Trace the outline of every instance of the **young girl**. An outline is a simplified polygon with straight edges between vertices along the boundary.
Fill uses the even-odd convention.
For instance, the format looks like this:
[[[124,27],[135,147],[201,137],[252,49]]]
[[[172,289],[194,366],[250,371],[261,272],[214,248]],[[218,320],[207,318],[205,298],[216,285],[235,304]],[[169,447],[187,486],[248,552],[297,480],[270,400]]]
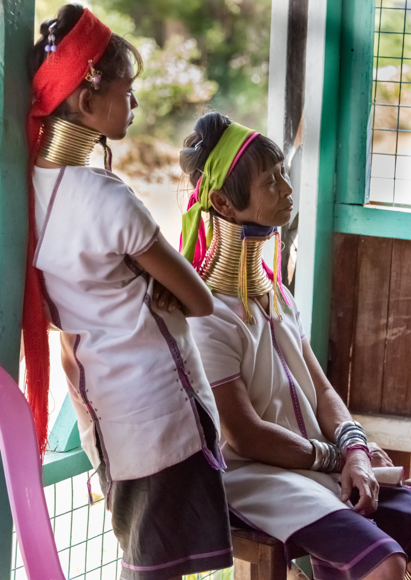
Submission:
[[[41,448],[44,449],[47,390],[47,318],[44,320],[42,296],[47,306],[49,319],[61,332],[63,366],[67,376],[70,396],[77,414],[82,445],[99,476],[112,516],[113,528],[123,550],[122,578],[162,580],[185,574],[230,566],[232,562],[227,512],[220,471],[223,465],[216,440],[218,420],[214,399],[185,317],[209,315],[212,311],[212,295],[188,263],[165,240],[146,208],[123,182],[110,171],[88,167],[88,157],[96,142],[124,138],[138,104],[133,92],[134,64],[141,70],[141,55],[126,41],[114,34],[90,12],[77,4],[61,7],[57,17],[41,25],[42,37],[33,48],[30,61],[34,96],[28,124],[31,161],[30,238],[24,328],[29,395],[38,427]]]
[[[211,113],[199,119],[192,134],[187,138],[179,160],[195,189],[183,222],[183,252],[195,265],[214,293],[214,314],[190,322],[217,404],[222,428],[223,448],[227,469],[223,476],[232,515],[236,524],[261,530],[285,542],[299,546],[313,556],[314,577],[323,580],[403,580],[407,555],[411,555],[411,494],[409,488],[391,487],[379,489],[371,467],[392,465],[387,455],[374,444],[368,444],[361,425],[353,421],[347,409],[327,380],[304,335],[297,306],[291,295],[281,284],[278,227],[288,223],[292,209],[292,189],[284,167],[284,157],[277,145],[265,137],[216,113]],[[274,276],[261,262],[263,243],[272,236],[276,236]],[[207,244],[200,211],[209,211],[212,225]],[[362,515],[371,514],[377,525]],[[358,488],[357,497],[351,496],[352,488]],[[341,479],[341,488],[336,481],[336,473]]]

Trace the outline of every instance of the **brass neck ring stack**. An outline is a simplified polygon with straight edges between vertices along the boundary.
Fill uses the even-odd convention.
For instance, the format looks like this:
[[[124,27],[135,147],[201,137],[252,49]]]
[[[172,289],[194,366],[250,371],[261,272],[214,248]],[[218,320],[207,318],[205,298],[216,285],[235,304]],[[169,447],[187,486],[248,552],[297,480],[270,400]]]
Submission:
[[[213,216],[213,239],[199,271],[200,276],[211,289],[222,294],[233,296],[239,296],[240,275],[244,250],[242,236],[243,227],[229,222],[219,217]],[[272,282],[268,277],[262,265],[263,246],[265,241],[271,238],[273,234],[268,236],[255,238],[246,238],[246,295],[252,297],[264,295],[271,290],[273,286]]]
[[[48,117],[44,122],[42,140],[39,155],[49,161],[64,166],[82,166],[89,165],[91,152],[93,151],[94,147],[102,139],[102,134],[92,129],[67,121],[54,117]]]

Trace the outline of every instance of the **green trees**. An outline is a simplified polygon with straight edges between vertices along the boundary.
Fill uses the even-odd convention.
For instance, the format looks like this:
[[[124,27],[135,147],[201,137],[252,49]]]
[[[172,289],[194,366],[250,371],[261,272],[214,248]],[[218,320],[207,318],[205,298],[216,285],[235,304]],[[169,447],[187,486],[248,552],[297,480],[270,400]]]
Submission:
[[[205,111],[207,107],[212,107],[243,123],[265,132],[267,113],[268,69],[271,11],[271,0],[137,0],[90,0],[89,4],[94,12],[118,34],[124,35],[140,49],[145,63],[145,72],[136,82],[136,92],[141,108],[132,131],[178,142],[188,133],[196,117]],[[36,0],[36,32],[42,21],[53,16],[65,0]]]
[[[271,0],[138,0],[100,0],[95,9],[103,7],[108,12],[116,11],[131,18],[135,27],[134,34],[141,39],[150,39],[150,46],[146,60],[146,72],[141,81],[139,91],[142,107],[148,112],[147,121],[152,122],[152,129],[146,124],[146,131],[176,136],[176,126],[185,127],[187,120],[192,124],[193,119],[208,105],[262,131],[266,129]],[[181,66],[181,75],[177,74],[178,68],[172,73],[171,68]]]

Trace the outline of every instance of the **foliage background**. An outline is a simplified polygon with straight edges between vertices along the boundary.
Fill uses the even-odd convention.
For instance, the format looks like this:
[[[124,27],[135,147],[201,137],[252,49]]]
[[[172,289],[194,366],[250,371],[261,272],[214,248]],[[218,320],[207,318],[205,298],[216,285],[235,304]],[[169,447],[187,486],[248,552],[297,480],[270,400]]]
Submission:
[[[215,109],[262,132],[266,132],[268,80],[268,68],[271,10],[271,0],[137,0],[92,0],[81,4],[86,5],[115,32],[125,37],[141,51],[145,66],[144,74],[136,81],[136,95],[140,104],[140,109],[129,135],[144,134],[180,145],[184,136],[190,133],[196,118],[210,108]],[[36,31],[42,21],[53,16],[62,4],[61,0],[37,0],[36,5]]]

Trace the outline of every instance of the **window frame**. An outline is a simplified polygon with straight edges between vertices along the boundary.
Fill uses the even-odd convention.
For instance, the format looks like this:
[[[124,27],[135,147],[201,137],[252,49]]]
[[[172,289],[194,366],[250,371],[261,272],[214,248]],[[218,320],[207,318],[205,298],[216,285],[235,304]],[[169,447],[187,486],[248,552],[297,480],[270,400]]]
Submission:
[[[335,208],[334,215],[334,232],[411,240],[411,209],[381,206],[367,203],[367,182],[370,176],[370,141],[369,137],[373,79],[373,67],[375,12],[375,0],[347,0],[343,3],[341,35],[340,104]]]
[[[369,126],[372,96],[375,13],[375,0],[348,0],[343,3],[341,34],[340,102],[339,119],[338,150],[336,172],[336,195],[334,217],[334,232],[402,239],[411,239],[411,209],[382,206],[367,203],[367,180],[370,174],[370,159]]]

